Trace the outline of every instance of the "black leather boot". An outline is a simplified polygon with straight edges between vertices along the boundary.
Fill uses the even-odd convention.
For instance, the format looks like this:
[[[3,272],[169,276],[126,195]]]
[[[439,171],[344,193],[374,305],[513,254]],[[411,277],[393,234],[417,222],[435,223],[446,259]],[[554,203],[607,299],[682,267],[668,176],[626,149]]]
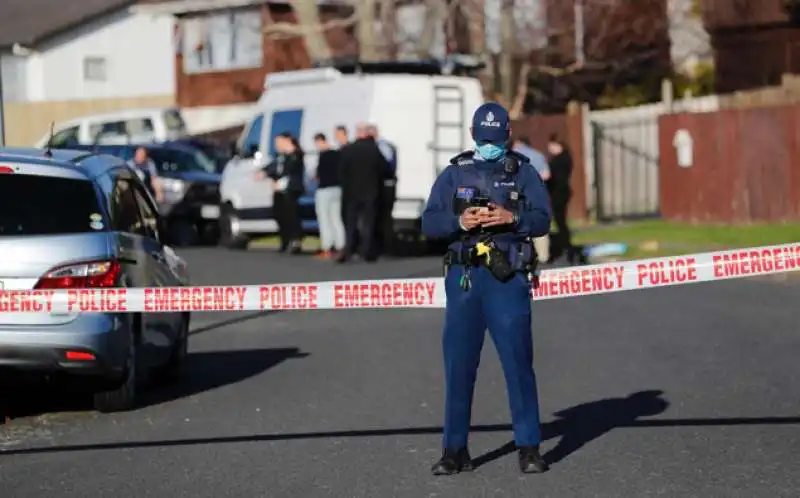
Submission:
[[[433,475],[452,475],[461,472],[468,472],[474,470],[474,466],[468,450],[465,448],[457,450],[445,450],[441,459],[432,466],[431,471]]]
[[[531,473],[542,473],[548,471],[548,466],[540,454],[538,446],[531,446],[529,447],[518,447],[519,463],[521,472],[528,474]]]

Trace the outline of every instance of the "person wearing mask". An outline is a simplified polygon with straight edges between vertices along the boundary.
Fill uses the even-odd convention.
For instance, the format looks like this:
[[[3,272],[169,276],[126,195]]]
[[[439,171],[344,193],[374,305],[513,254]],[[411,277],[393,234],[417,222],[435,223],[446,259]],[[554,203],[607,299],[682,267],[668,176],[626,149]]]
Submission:
[[[571,184],[571,176],[573,167],[572,156],[556,134],[552,134],[548,143],[548,152],[550,156],[549,166],[551,175],[547,183],[552,205],[553,218],[556,225],[557,233],[554,237],[554,243],[551,250],[550,263],[556,260],[566,251],[568,260],[571,264],[575,262],[577,257],[576,251],[572,244],[570,231],[567,220],[569,202],[572,195]]]
[[[342,191],[339,180],[339,151],[332,149],[324,134],[318,133],[315,137],[315,145],[318,151],[318,162],[315,177],[317,184],[315,196],[315,207],[319,228],[321,247],[318,257],[328,259],[344,250],[345,242],[345,231],[341,213]]]
[[[546,156],[531,146],[530,142],[525,138],[516,137],[512,144],[512,150],[527,157],[531,164],[536,170],[544,182],[548,181],[551,175]],[[549,234],[543,236],[534,238],[534,244],[538,259],[543,262],[549,261],[550,257],[550,241]]]
[[[276,159],[255,174],[256,180],[270,179],[273,184],[275,217],[279,226],[280,246],[280,253],[288,250],[293,254],[300,254],[302,250],[302,242],[303,232],[299,209],[299,199],[305,191],[305,177],[304,154],[296,139],[286,131],[275,138],[274,146],[276,154]]]
[[[346,209],[345,227],[346,231],[346,240],[345,249],[336,261],[342,263],[346,262],[358,252],[365,261],[374,261],[378,258],[374,246],[379,196],[384,172],[389,168],[374,139],[370,136],[367,125],[359,124],[356,129],[357,140],[341,149],[340,174],[343,198]]]
[[[520,471],[524,473],[540,473],[548,470],[539,448],[542,439],[536,379],[533,367],[531,288],[536,259],[530,239],[548,233],[551,219],[546,189],[538,175],[525,157],[508,149],[510,122],[508,113],[500,104],[492,102],[481,105],[475,112],[470,130],[476,148],[456,155],[435,181],[422,217],[422,231],[427,238],[450,241],[444,262],[446,305],[442,340],[446,391],[442,457],[431,468],[433,475],[449,475],[475,469],[468,450],[468,438],[475,383],[487,327],[496,347],[505,377]]]
[[[162,187],[158,177],[158,171],[154,163],[149,157],[147,149],[143,147],[136,148],[133,160],[129,163],[145,186],[150,193],[158,203],[163,203],[164,199]]]
[[[380,137],[377,125],[368,125],[368,132],[375,141],[381,153],[386,160],[387,169],[383,173],[383,181],[379,201],[377,231],[376,238],[380,252],[385,253],[391,251],[394,243],[394,232],[393,207],[396,200],[396,187],[397,179],[396,172],[398,159],[396,146],[387,140]]]

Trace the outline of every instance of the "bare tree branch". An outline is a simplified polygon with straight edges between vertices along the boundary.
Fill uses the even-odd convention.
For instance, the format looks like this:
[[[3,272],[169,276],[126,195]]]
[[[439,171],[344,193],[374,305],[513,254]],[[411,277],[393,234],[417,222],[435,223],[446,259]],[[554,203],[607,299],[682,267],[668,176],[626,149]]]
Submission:
[[[382,51],[382,55],[388,59],[395,60],[398,54],[397,25],[397,9],[396,0],[381,0],[380,7],[380,19],[382,38],[386,41],[381,45]]]
[[[532,69],[532,65],[528,60],[522,63],[517,80],[517,87],[514,98],[509,110],[509,117],[513,120],[519,119],[522,115],[524,109],[524,105],[528,94],[529,82],[529,76]]]
[[[366,61],[375,61],[380,59],[379,47],[377,47],[375,33],[376,9],[376,0],[356,0],[353,3],[354,9],[357,16],[357,36],[359,44],[359,59]]]
[[[294,28],[303,36],[307,51],[312,60],[331,60],[331,51],[324,34],[323,26],[320,20],[318,8],[315,0],[294,0],[291,5],[297,18],[297,25],[287,26],[283,23],[274,24],[266,27],[267,32],[274,31],[280,27],[284,33],[290,33]]]
[[[425,13],[424,22],[421,34],[415,48],[417,58],[424,59],[430,56],[436,37],[437,26],[438,28],[445,18],[446,6],[444,0],[427,0],[425,6]]]
[[[501,90],[504,105],[509,106],[514,96],[514,77],[513,70],[514,56],[517,47],[514,5],[514,0],[502,0],[500,15],[501,48],[499,65]]]

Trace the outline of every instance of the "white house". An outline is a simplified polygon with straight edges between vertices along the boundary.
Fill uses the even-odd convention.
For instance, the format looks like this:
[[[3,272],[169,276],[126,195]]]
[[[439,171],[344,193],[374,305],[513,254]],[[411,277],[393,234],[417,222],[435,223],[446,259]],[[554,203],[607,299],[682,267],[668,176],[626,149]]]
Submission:
[[[6,135],[8,144],[29,142],[34,137],[38,138],[51,120],[60,121],[91,112],[107,111],[126,107],[168,105],[174,103],[175,79],[173,40],[174,24],[172,16],[146,13],[134,9],[135,5],[148,0],[83,0],[70,2],[66,8],[63,0],[5,0],[0,3],[0,18],[5,21],[0,34],[0,50]]]

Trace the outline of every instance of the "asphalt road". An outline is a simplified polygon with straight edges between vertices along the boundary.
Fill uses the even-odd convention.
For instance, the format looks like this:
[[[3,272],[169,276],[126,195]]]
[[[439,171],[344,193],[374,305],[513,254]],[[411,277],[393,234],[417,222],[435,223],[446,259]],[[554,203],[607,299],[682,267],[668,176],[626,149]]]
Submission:
[[[189,376],[182,386],[148,392],[143,408],[126,414],[98,415],[76,400],[43,403],[30,410],[51,411],[15,419],[0,429],[0,496],[7,497],[339,497],[686,497],[795,497],[800,489],[800,360],[800,316],[797,281],[742,280],[538,303],[534,306],[537,371],[546,439],[542,448],[553,465],[551,473],[521,477],[507,445],[511,437],[503,378],[491,341],[487,341],[476,393],[471,451],[483,464],[472,474],[433,478],[428,468],[440,453],[443,385],[440,355],[441,310],[331,311],[194,315]],[[341,266],[263,251],[234,253],[213,249],[184,250],[197,283],[256,283],[437,275],[437,260],[423,259]]]

